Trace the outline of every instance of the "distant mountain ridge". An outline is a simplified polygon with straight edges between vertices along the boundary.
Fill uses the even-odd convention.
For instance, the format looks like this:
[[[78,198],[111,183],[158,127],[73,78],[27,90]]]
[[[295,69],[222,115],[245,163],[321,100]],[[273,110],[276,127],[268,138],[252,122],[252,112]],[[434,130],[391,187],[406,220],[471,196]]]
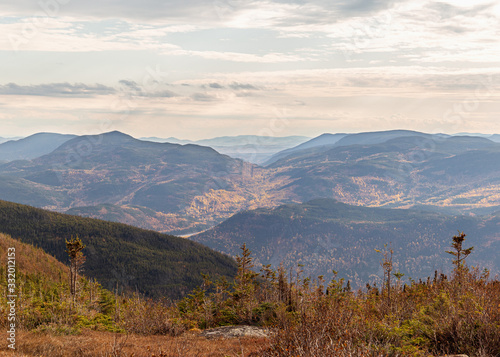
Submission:
[[[4,143],[4,142],[16,140],[22,139],[22,137],[10,137],[6,138],[4,137],[0,137],[0,144]]]
[[[293,153],[305,153],[307,149],[324,147],[336,145],[337,146],[360,145],[377,144],[382,143],[395,138],[402,137],[421,136],[429,138],[440,139],[448,138],[454,136],[469,136],[483,138],[496,142],[500,142],[500,134],[463,133],[453,134],[454,135],[440,133],[436,134],[430,134],[409,130],[388,130],[390,131],[368,132],[354,133],[350,134],[338,133],[335,134],[325,133],[306,142],[297,146],[287,149],[277,153],[267,160],[264,164],[266,166],[270,165],[279,160]]]
[[[164,143],[183,144],[194,143],[194,141],[188,140],[178,139],[174,137],[163,138],[155,137],[140,137],[138,140],[155,142]]]
[[[492,141],[500,143],[500,134],[493,134],[495,135],[488,136],[488,139]]]
[[[64,143],[76,137],[76,135],[71,135],[51,133],[39,133],[17,140],[10,140],[0,144],[0,160],[10,161],[19,160],[31,160],[51,152]]]
[[[0,198],[62,212],[68,211],[88,217],[109,219],[160,231],[181,234],[199,232],[223,221],[238,211],[307,201],[313,198],[332,198],[348,204],[406,208],[420,204],[430,210],[446,212],[484,214],[500,210],[500,144],[482,137],[419,133],[411,131],[394,131],[354,134],[324,135],[298,146],[297,150],[265,167],[255,165],[221,154],[213,148],[192,144],[177,144],[142,141],[117,131],[98,135],[76,137],[64,143],[50,153],[34,159],[8,162],[0,165]]]
[[[121,206],[130,205],[144,207],[170,216],[171,225],[163,228],[172,231],[184,227],[196,230],[205,229],[221,216],[228,216],[235,210],[252,205],[252,200],[262,200],[260,195],[254,194],[241,182],[252,181],[254,165],[218,153],[212,148],[191,144],[183,145],[142,141],[120,132],[111,132],[100,135],[84,136],[71,139],[50,153],[30,161],[15,161],[0,166],[0,181],[5,181],[8,186],[0,187],[0,198],[7,198],[20,203],[30,204],[64,211],[74,207],[110,204]],[[28,185],[33,193],[25,194]],[[221,206],[214,210],[214,203]],[[254,191],[259,192],[260,188],[256,186]]]
[[[443,137],[442,134],[428,134],[407,130],[388,130],[390,131],[369,132],[346,134],[323,134],[304,143],[293,148],[285,150],[276,154],[265,163],[266,166],[270,165],[279,160],[292,155],[301,156],[307,153],[311,153],[315,150],[319,151],[334,147],[354,145],[370,145],[383,143],[396,138],[417,136],[421,136],[429,138],[436,137]]]
[[[357,144],[345,146],[337,145],[321,147],[316,150],[309,149],[288,156],[270,165],[268,169],[273,170],[293,181],[280,189],[291,191],[290,195],[300,202],[313,198],[333,198],[349,204],[396,207],[408,207],[417,204],[455,207],[460,210],[488,209],[490,213],[500,208],[500,145],[484,138],[474,137],[434,137],[426,135],[419,135],[395,138],[378,144]]]
[[[205,146],[231,146],[245,144],[264,144],[268,143],[274,145],[282,144],[283,145],[292,145],[299,141],[305,141],[311,138],[304,136],[290,136],[278,137],[254,135],[238,135],[234,136],[225,136],[212,138],[208,139],[194,140],[179,139],[174,137],[165,138],[153,137],[144,137],[138,138],[141,140],[159,142],[164,142],[184,144],[189,143]]]
[[[326,133],[321,135],[303,143],[297,146],[287,149],[281,151],[275,154],[264,163],[265,166],[269,165],[293,153],[312,148],[317,147],[330,145],[334,145],[340,140],[349,134],[330,134]]]

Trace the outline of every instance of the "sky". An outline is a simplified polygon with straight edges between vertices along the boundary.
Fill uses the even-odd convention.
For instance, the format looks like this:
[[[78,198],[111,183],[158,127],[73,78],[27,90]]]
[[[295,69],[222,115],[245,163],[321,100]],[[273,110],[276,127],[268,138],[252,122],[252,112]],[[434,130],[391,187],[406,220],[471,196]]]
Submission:
[[[17,0],[0,2],[0,137],[24,136],[43,131],[83,135],[119,130],[134,136],[174,137],[193,140],[226,135],[250,134],[276,136],[299,135],[315,136],[327,132],[332,133],[400,129],[408,129],[434,133],[500,133],[500,1],[429,0],[257,0]]]

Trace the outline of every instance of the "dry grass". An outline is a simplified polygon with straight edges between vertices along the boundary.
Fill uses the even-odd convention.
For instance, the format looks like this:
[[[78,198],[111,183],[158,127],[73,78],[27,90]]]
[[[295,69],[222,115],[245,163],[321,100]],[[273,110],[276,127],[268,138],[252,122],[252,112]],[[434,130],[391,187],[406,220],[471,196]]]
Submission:
[[[32,245],[23,243],[4,234],[0,233],[0,259],[1,263],[4,268],[7,257],[7,249],[14,246],[16,250],[16,265],[19,272],[27,272],[36,273],[42,276],[46,277],[52,281],[57,282],[65,281],[68,275],[69,268],[52,256],[48,254],[41,249],[37,248]]]
[[[41,357],[143,357],[179,357],[210,356],[214,357],[239,356],[260,356],[262,351],[270,346],[267,338],[214,339],[210,340],[193,333],[187,333],[177,337],[163,336],[152,336],[128,335],[105,332],[98,332],[86,330],[79,335],[73,336],[56,336],[51,334],[28,332],[20,332],[17,337],[17,349],[15,353],[9,351],[5,343],[0,348],[0,356],[11,356],[22,357],[26,356]],[[6,341],[5,334],[1,334],[1,340]]]

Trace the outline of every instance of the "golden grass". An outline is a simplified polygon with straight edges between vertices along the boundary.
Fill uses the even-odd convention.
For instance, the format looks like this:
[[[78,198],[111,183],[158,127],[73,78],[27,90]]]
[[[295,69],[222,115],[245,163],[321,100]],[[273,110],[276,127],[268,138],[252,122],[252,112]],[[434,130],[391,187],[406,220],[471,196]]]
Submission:
[[[162,336],[154,336],[128,335],[86,330],[79,335],[71,335],[57,336],[45,333],[27,332],[19,332],[17,336],[17,348],[15,352],[10,351],[4,342],[0,347],[0,356],[11,356],[22,357],[26,356],[41,357],[150,357],[184,357],[205,356],[209,357],[244,356],[261,356],[260,352],[269,347],[269,342],[267,338],[252,338],[214,339],[210,340],[193,333],[187,333],[178,337]],[[1,340],[6,341],[5,334],[1,333]]]
[[[1,263],[5,268],[5,264],[7,257],[7,249],[14,246],[16,250],[15,261],[16,259],[16,267],[18,272],[25,272],[37,273],[50,279],[55,282],[59,282],[66,278],[69,272],[69,268],[52,256],[48,254],[41,249],[37,248],[32,245],[23,243],[16,239],[14,239],[7,235],[0,233],[0,259]]]

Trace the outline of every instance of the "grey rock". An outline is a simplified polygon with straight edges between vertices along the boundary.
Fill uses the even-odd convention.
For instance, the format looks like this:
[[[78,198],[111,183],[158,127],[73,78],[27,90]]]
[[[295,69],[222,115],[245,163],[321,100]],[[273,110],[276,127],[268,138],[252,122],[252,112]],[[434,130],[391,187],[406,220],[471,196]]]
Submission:
[[[202,331],[200,335],[209,339],[216,338],[230,338],[251,337],[255,337],[260,338],[264,337],[269,337],[270,333],[269,330],[261,327],[251,326],[223,326]]]

